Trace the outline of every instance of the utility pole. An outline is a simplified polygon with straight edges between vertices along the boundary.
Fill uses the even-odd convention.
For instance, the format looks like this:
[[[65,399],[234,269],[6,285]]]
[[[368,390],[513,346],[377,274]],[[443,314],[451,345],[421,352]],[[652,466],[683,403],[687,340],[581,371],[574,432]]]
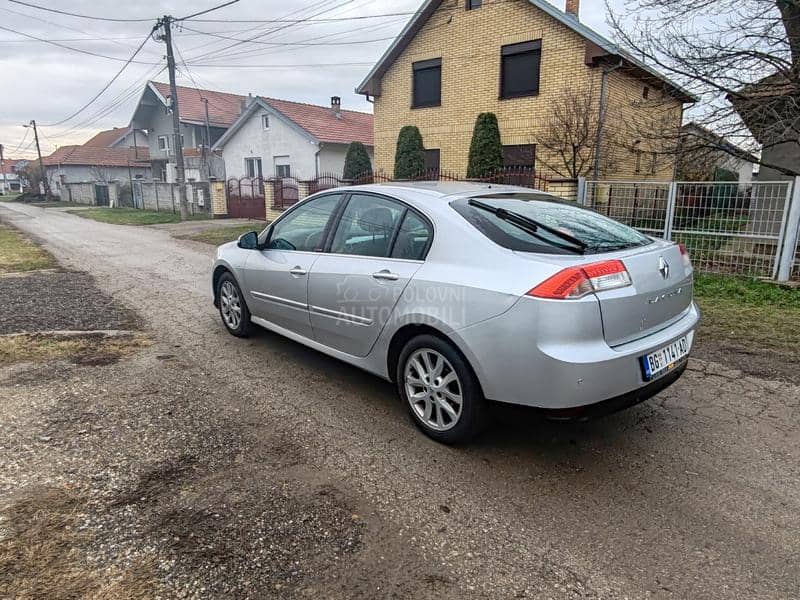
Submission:
[[[2,170],[3,176],[3,194],[7,193],[8,191],[7,177],[5,168],[4,157],[4,148],[3,144],[0,144],[0,170]]]
[[[35,120],[31,120],[30,124],[33,128],[38,158],[39,165],[43,183],[45,192],[45,196],[49,198],[51,194],[47,174],[44,167],[41,153],[39,141],[38,132]]]
[[[176,172],[180,210],[181,221],[189,219],[189,213],[186,195],[185,168],[180,129],[180,117],[176,83],[175,62],[173,50],[171,28],[173,17],[165,15],[160,22],[164,29],[162,38],[166,45],[167,53],[167,62],[169,77],[173,126],[174,149],[176,164]]]
[[[202,96],[201,100],[204,102],[205,116],[205,140],[203,146],[203,159],[206,170],[206,175],[210,178],[211,174],[209,165],[208,150],[210,146],[210,128],[209,119],[208,98]]]

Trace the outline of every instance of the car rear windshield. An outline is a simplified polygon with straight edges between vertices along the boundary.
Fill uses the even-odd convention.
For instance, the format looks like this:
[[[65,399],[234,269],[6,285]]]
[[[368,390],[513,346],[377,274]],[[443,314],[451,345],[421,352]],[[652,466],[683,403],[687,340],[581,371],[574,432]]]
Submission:
[[[517,194],[482,195],[473,199],[465,198],[453,201],[451,206],[482,233],[494,242],[509,249],[528,252],[557,254],[580,253],[581,249],[570,249],[564,239],[541,228],[534,232],[504,217],[502,211],[499,215],[479,206],[486,205],[495,209],[502,209],[508,213],[520,216],[561,232],[585,244],[584,253],[598,253],[615,251],[649,244],[653,241],[634,229],[591,210],[542,194]]]

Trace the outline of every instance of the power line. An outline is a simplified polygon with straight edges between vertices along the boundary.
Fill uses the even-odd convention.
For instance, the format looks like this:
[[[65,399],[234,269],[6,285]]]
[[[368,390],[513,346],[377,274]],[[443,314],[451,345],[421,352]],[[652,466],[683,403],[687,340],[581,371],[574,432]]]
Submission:
[[[386,13],[371,15],[361,15],[346,17],[337,17],[317,19],[266,19],[262,20],[252,19],[243,20],[227,19],[194,19],[195,22],[222,23],[263,23],[267,24],[274,23],[327,23],[356,20],[402,16],[410,16],[416,13],[412,11],[410,12],[402,12]]]
[[[6,31],[12,33],[45,43],[76,52],[96,57],[121,62],[131,62],[137,64],[142,64],[154,66],[161,63],[156,63],[141,61],[129,61],[123,58],[110,56],[90,51],[69,46],[50,40],[42,38],[36,36],[11,29],[0,25],[0,30]]]
[[[205,32],[184,27],[185,30],[192,32],[206,35],[217,38],[235,41],[245,41],[254,44],[274,46],[327,46],[350,45],[356,45],[380,42],[395,39],[396,36],[376,39],[351,41],[329,42],[269,42],[258,40],[243,40],[239,38],[221,35],[210,32]]]
[[[36,9],[49,12],[73,17],[100,21],[125,23],[142,22],[152,22],[156,18],[138,19],[124,19],[118,18],[102,17],[91,15],[85,15],[41,6],[20,0],[7,0],[10,2]]]
[[[231,0],[220,5],[201,11],[192,14],[184,17],[173,19],[172,18],[173,22],[188,20],[198,16],[212,12],[231,5],[236,3],[240,0]]]
[[[84,105],[76,111],[67,117],[55,123],[45,125],[51,127],[60,125],[70,120],[82,112],[98,99],[119,77],[143,48],[151,36],[158,26],[154,25],[150,32],[145,37],[130,57],[104,87],[96,94]]]

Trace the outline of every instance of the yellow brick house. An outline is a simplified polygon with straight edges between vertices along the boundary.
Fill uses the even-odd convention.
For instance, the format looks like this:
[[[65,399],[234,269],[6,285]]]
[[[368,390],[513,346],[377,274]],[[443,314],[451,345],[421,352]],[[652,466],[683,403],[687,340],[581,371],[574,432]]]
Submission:
[[[564,11],[544,0],[426,0],[356,90],[374,102],[375,169],[392,174],[397,136],[403,125],[416,125],[421,132],[426,150],[426,167],[465,176],[473,126],[479,112],[492,112],[497,115],[506,165],[534,167],[540,176],[567,176],[560,153],[553,149],[553,138],[559,136],[559,124],[571,104],[571,119],[588,130],[590,139],[580,151],[583,162],[574,174],[607,179],[638,180],[672,179],[675,163],[670,142],[679,135],[684,105],[697,99],[578,20],[578,0],[568,0]]]

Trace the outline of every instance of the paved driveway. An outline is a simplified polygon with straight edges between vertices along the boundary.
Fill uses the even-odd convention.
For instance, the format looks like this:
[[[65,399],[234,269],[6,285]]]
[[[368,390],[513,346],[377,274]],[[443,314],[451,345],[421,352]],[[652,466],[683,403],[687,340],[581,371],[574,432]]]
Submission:
[[[172,239],[164,230],[107,225],[31,206],[0,204],[0,217],[35,236],[67,266],[93,273],[102,289],[140,312],[160,343],[172,345],[188,372],[214,375],[212,394],[242,411],[243,429],[257,423],[264,436],[279,435],[291,440],[298,461],[324,472],[373,512],[383,527],[371,530],[377,562],[393,564],[406,578],[445,583],[441,597],[797,598],[800,587],[800,387],[746,377],[719,364],[695,360],[681,382],[644,405],[600,421],[570,425],[542,422],[524,410],[500,410],[499,424],[471,448],[447,448],[428,441],[413,429],[388,384],[267,332],[245,341],[226,336],[211,303],[208,275],[212,251],[199,244]],[[373,588],[352,593],[363,597],[388,597],[390,590]],[[399,555],[381,556],[385,548],[394,548]],[[380,537],[391,536],[394,544],[381,544]],[[402,547],[415,557],[406,561]]]

